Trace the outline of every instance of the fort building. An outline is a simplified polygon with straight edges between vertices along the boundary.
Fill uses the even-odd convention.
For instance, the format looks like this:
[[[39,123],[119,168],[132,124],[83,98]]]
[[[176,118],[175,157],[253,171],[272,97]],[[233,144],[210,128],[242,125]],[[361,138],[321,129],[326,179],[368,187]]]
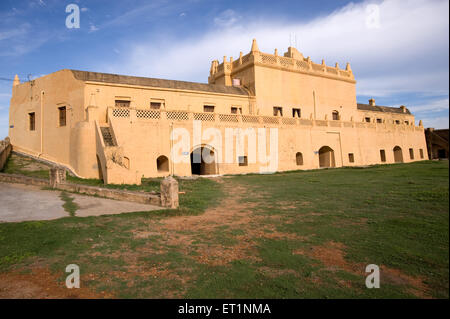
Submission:
[[[373,98],[366,104],[357,103],[356,96],[355,78],[349,63],[342,69],[337,63],[329,67],[323,60],[317,64],[291,46],[284,55],[262,53],[253,39],[250,53],[234,58],[223,57],[223,61],[212,61],[207,84],[64,69],[21,84],[17,75],[13,83],[9,120],[9,136],[14,150],[64,166],[78,176],[84,178],[101,178],[107,183],[140,183],[142,177],[155,177],[171,175],[188,176],[195,174],[236,174],[261,172],[262,162],[251,160],[249,139],[256,130],[268,131],[264,140],[258,135],[257,146],[268,154],[274,147],[269,133],[276,129],[276,171],[281,171],[327,167],[355,166],[424,160],[428,158],[424,129],[421,122],[416,126],[414,117],[405,106],[395,107],[378,106]],[[241,129],[234,138],[231,149],[233,161],[223,161],[222,156],[227,151],[225,137],[229,128]],[[173,160],[172,152],[181,137],[173,135],[181,130],[188,133],[189,138],[179,155],[183,160]],[[204,133],[209,129],[221,133],[213,145],[210,139],[196,138],[195,130],[199,122]],[[193,161],[194,150],[209,151],[210,161]],[[239,137],[240,132],[246,132],[247,136]]]

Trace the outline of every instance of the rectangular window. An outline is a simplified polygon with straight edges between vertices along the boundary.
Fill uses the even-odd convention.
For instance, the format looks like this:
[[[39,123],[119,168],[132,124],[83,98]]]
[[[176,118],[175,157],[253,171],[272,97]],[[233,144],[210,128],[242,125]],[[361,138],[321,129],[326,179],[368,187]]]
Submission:
[[[293,108],[292,111],[292,116],[295,118],[296,117],[300,118],[301,116],[301,110],[298,108]]]
[[[247,156],[239,156],[239,166],[248,166],[248,163]]]
[[[405,124],[408,125],[409,125],[409,121],[405,121]]]
[[[395,120],[395,124],[400,124],[400,121],[399,120]]]
[[[29,119],[29,129],[30,131],[34,131],[35,129],[35,114],[33,111],[32,113],[28,113]]]
[[[413,160],[414,158],[414,152],[413,148],[409,148],[410,159]]]
[[[59,126],[66,126],[66,107],[64,106],[62,107],[58,107],[59,117]]]
[[[130,107],[130,101],[128,100],[115,100],[115,107]]]
[[[283,116],[282,111],[282,107],[273,107],[273,115],[276,116]]]
[[[240,86],[241,84],[241,80],[238,78],[234,78],[232,81],[233,86]]]
[[[382,123],[382,119],[381,118],[377,118],[376,121],[378,123]]]
[[[370,123],[370,117],[365,117],[365,122]]]
[[[211,105],[204,105],[204,112],[214,112],[214,109],[215,107]]]
[[[422,160],[424,158],[424,154],[423,149],[419,149],[420,157]]]
[[[150,108],[153,109],[160,109],[162,104],[161,102],[150,102]]]
[[[380,150],[380,156],[381,162],[386,162],[386,159],[385,150]]]
[[[354,154],[352,153],[350,153],[348,154],[349,160],[350,163],[354,163]]]
[[[242,108],[240,107],[231,107],[231,114],[242,114]]]

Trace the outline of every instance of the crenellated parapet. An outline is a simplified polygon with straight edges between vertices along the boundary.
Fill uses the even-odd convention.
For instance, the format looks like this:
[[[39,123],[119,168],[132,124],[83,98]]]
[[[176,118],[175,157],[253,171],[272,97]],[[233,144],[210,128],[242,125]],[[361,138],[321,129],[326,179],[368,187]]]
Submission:
[[[251,51],[245,55],[240,52],[239,58],[233,61],[233,58],[228,59],[225,55],[221,64],[218,60],[212,61],[210,70],[209,83],[215,83],[217,78],[225,77],[225,85],[231,85],[231,78],[227,80],[227,77],[232,77],[234,73],[240,72],[242,70],[251,66],[260,66],[274,68],[286,71],[295,72],[336,79],[355,83],[354,75],[348,62],[345,69],[341,69],[337,62],[334,66],[326,66],[324,59],[320,64],[312,62],[310,57],[305,57],[296,48],[289,47],[287,52],[282,56],[278,55],[278,51],[276,48],[274,54],[270,54],[259,51],[256,40],[253,40]]]

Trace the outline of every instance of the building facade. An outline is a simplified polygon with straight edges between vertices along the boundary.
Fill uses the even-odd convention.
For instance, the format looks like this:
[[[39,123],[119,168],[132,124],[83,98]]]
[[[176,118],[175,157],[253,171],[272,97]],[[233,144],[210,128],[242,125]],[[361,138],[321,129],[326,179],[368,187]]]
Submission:
[[[14,150],[65,166],[78,176],[85,178],[101,178],[107,183],[140,183],[142,177],[154,177],[170,175],[187,176],[195,174],[234,174],[348,166],[355,166],[423,160],[428,158],[424,132],[421,122],[416,127],[414,117],[406,107],[395,108],[376,105],[372,98],[367,105],[356,102],[356,82],[349,63],[343,70],[337,63],[334,67],[315,63],[292,47],[282,56],[275,50],[274,54],[261,53],[254,39],[250,52],[235,59],[224,57],[222,64],[217,60],[212,61],[207,84],[71,70],[65,69],[21,84],[16,75],[10,106],[9,134]],[[199,159],[194,155],[200,151],[208,156]]]
[[[449,129],[441,129],[427,128],[425,131],[426,142],[427,144],[427,148],[430,160],[437,159],[449,159]]]

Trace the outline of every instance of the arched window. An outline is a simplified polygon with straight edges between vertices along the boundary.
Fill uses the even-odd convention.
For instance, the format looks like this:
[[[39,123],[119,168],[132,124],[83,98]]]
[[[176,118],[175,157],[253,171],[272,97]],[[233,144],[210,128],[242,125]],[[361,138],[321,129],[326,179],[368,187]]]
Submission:
[[[335,110],[335,111],[332,112],[332,119],[334,120],[338,120],[340,119],[339,112]]]
[[[158,172],[168,172],[169,170],[169,162],[167,157],[163,155],[162,155],[157,158],[157,168]]]
[[[303,165],[303,156],[301,152],[297,152],[296,155],[296,162],[297,166],[299,166]]]

